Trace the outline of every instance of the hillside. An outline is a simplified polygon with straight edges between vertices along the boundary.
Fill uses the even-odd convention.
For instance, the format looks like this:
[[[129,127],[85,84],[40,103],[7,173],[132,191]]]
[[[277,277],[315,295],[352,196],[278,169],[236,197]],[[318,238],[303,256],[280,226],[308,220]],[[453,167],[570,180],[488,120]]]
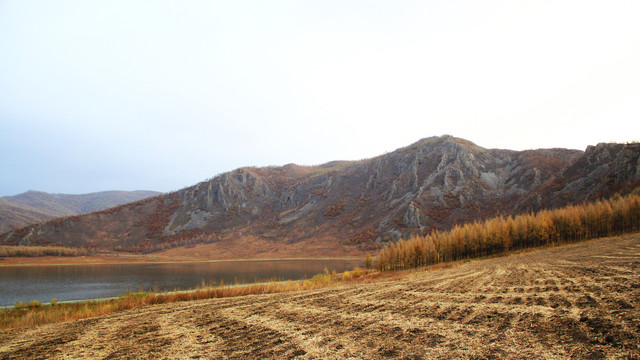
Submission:
[[[409,146],[375,158],[352,162],[334,162],[318,166],[286,165],[282,167],[241,168],[176,192],[81,216],[75,216],[17,230],[0,236],[0,244],[60,244],[68,246],[86,246],[102,249],[141,251],[165,250],[165,254],[192,252],[211,258],[348,255],[379,248],[380,244],[413,234],[426,233],[434,229],[448,229],[455,224],[486,218],[499,214],[508,215],[611,196],[616,192],[626,193],[635,188],[640,180],[640,144],[600,144],[583,151],[560,149],[517,151],[483,148],[463,139],[444,136],[423,139]]]
[[[0,232],[4,232],[54,218],[65,216],[84,214],[105,209],[157,195],[162,193],[151,191],[110,191],[82,194],[52,194],[36,191],[30,191],[14,196],[7,196],[0,198]]]
[[[35,358],[201,358],[238,359],[520,359],[634,359],[639,357],[638,341],[640,337],[640,235],[634,234],[460,264],[452,268],[399,274],[395,278],[330,287],[324,289],[154,305],[86,319],[34,327],[0,331],[0,358],[12,359]]]
[[[11,203],[0,197],[0,232],[5,232],[32,224],[51,219],[57,217],[47,212],[32,208]]]

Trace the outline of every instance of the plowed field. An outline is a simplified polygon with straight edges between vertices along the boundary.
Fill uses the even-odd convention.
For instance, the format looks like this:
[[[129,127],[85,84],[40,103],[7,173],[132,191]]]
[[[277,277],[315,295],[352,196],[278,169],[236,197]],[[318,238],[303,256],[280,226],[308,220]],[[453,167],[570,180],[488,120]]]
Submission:
[[[152,306],[90,319],[0,332],[0,358],[12,359],[37,358],[218,358],[241,359],[371,359],[530,358],[565,359],[640,358],[640,234],[627,236],[603,239],[500,258],[469,262],[450,269],[414,272],[398,279],[366,284],[353,284],[313,291],[217,299]]]

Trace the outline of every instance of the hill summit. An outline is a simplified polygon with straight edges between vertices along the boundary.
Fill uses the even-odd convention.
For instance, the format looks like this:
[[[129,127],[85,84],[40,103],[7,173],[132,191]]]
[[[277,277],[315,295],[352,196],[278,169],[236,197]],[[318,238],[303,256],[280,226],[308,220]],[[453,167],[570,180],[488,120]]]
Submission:
[[[482,219],[500,214],[508,215],[586,201],[632,191],[640,182],[640,144],[598,144],[583,151],[562,149],[546,149],[519,151],[481,148],[468,140],[447,136],[426,138],[387,154],[366,160],[333,162],[317,166],[286,165],[282,167],[241,168],[181,190],[81,216],[74,216],[16,230],[0,236],[0,242],[7,244],[59,244],[67,246],[87,246],[99,249],[135,251],[157,251],[198,244],[198,251],[214,258],[239,258],[246,257],[348,255],[378,248],[383,243],[436,229],[445,230],[456,224]]]

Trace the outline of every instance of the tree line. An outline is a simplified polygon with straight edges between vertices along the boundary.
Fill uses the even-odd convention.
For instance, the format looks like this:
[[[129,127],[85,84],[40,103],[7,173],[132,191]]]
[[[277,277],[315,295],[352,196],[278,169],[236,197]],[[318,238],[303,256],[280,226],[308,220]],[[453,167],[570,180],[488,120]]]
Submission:
[[[0,246],[0,257],[29,257],[52,256],[82,256],[93,255],[95,252],[87,248],[69,248],[58,246]]]
[[[517,249],[528,248],[553,244],[566,243],[636,231],[640,229],[640,195],[635,192],[624,197],[617,195],[610,199],[570,206],[563,208],[507,217],[500,216],[483,221],[457,225],[447,232],[434,231],[425,236],[416,236],[386,245],[378,254],[377,265],[380,270],[398,270],[469,258],[476,258]]]

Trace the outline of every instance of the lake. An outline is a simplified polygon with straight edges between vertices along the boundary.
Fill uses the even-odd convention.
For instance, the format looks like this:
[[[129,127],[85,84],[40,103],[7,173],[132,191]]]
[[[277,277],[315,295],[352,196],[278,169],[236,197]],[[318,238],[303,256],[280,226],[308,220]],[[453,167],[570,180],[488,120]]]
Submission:
[[[28,266],[0,267],[0,306],[12,305],[17,301],[28,302],[34,300],[48,303],[53,297],[59,301],[78,300],[112,297],[129,291],[134,292],[140,289],[147,290],[170,291],[176,289],[191,289],[201,284],[222,281],[226,284],[256,282],[271,280],[295,280],[309,278],[326,268],[340,272],[351,269],[355,266],[362,266],[362,260],[313,260],[278,260],[230,261],[177,263],[133,264],[64,265],[50,266]]]

